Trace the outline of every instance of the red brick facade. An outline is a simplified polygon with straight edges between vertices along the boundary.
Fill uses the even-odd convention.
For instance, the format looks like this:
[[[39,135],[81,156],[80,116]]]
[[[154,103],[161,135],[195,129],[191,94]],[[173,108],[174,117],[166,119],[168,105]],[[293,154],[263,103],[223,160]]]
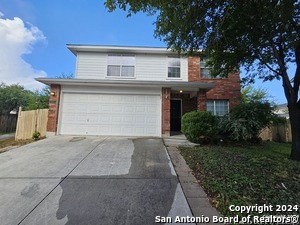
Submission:
[[[59,109],[60,93],[61,89],[60,85],[58,85],[52,84],[51,87],[50,92],[53,93],[54,93],[54,95],[50,95],[49,104],[48,118],[47,129],[48,132],[55,132],[57,131],[58,115]]]
[[[214,100],[223,99],[229,100],[229,107],[230,109],[236,105],[240,102],[241,94],[240,89],[241,91],[239,74],[232,74],[227,77],[229,78],[217,79],[212,79],[212,81],[209,79],[201,79],[201,81],[214,82],[216,85],[216,87],[206,93],[206,98]]]
[[[202,93],[200,97],[198,93],[198,110],[206,110],[205,102],[209,99],[212,100],[229,100],[229,107],[231,108],[239,103],[241,95],[240,90],[241,89],[240,84],[240,80],[239,73],[230,75],[226,78],[218,79],[220,78],[210,78],[212,79],[205,78],[201,78],[200,69],[200,57],[188,57],[188,81],[193,82],[193,81],[204,82],[215,83],[216,87],[206,93],[206,100]]]
[[[162,134],[166,135],[170,135],[170,99],[182,99],[182,115],[188,112],[195,110],[206,110],[206,100],[229,100],[229,108],[231,108],[238,104],[241,96],[240,91],[240,81],[239,74],[232,74],[227,77],[229,78],[215,79],[201,78],[200,73],[200,57],[188,57],[188,82],[203,82],[214,83],[216,86],[212,89],[208,91],[206,90],[198,90],[196,97],[191,97],[189,93],[181,93],[173,92],[168,88],[162,88]]]
[[[200,58],[198,57],[194,57],[190,56],[189,58],[188,56],[188,81],[191,82],[196,81],[200,81]]]
[[[170,135],[170,107],[171,89],[169,88],[162,88],[162,134],[166,135]]]
[[[197,94],[197,110],[200,111],[206,111],[206,101],[207,91],[205,90],[199,90]]]

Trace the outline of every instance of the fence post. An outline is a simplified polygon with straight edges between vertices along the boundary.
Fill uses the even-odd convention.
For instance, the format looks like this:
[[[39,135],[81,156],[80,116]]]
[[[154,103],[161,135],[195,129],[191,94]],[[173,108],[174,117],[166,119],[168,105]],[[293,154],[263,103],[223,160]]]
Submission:
[[[17,124],[15,136],[15,140],[17,140],[18,135],[19,137],[19,133],[20,131],[19,132],[20,128],[20,119],[22,116],[21,117],[22,111],[22,107],[19,107],[18,113]]]

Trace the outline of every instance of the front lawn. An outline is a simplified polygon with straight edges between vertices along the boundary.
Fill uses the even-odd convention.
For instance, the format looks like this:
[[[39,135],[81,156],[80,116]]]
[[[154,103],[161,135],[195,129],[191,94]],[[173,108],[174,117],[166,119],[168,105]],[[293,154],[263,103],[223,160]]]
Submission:
[[[282,205],[300,205],[300,163],[289,160],[290,149],[291,145],[281,143],[265,142],[259,146],[237,147],[226,147],[216,146],[189,148],[180,148],[181,153],[192,170],[200,184],[205,190],[211,199],[212,204],[225,216],[234,216],[239,213],[229,211],[229,205],[247,206],[254,205]],[[282,215],[288,213],[278,213]],[[290,214],[299,214],[299,212]]]

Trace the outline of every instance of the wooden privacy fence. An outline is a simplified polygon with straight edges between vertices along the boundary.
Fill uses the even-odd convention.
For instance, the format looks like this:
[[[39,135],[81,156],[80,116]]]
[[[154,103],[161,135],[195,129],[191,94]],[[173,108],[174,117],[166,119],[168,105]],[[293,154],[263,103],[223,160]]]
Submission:
[[[263,140],[267,140],[279,142],[290,142],[292,141],[291,128],[290,122],[288,119],[287,122],[285,124],[275,125],[269,128],[265,128],[261,133],[260,136],[262,139]]]
[[[0,132],[3,133],[15,132],[16,131],[17,119],[17,115],[15,114],[6,114],[4,115],[0,115]]]
[[[46,136],[46,132],[48,116],[48,109],[40,109],[28,111],[21,111],[21,107],[19,110],[17,126],[15,137],[16,140],[22,140],[31,139],[34,132],[36,131],[40,132],[42,138]]]

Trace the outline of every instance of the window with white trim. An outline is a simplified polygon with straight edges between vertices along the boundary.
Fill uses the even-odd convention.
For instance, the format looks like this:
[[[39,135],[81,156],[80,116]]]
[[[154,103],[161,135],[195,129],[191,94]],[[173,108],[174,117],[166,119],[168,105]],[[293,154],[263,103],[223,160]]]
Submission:
[[[180,58],[178,57],[168,57],[168,78],[180,78]]]
[[[135,56],[133,55],[113,54],[109,54],[111,55],[108,55],[107,68],[107,76],[110,77],[134,77],[135,75]]]
[[[200,76],[201,78],[212,79],[217,78],[221,78],[218,74],[216,77],[212,77],[211,72],[211,68],[206,65],[206,61],[207,62],[205,57],[201,57],[203,58],[200,58]]]
[[[205,57],[201,57],[200,60],[200,77],[203,78],[210,78],[208,79],[212,78],[211,74],[210,73],[210,69],[211,68],[207,67],[206,63],[206,59]]]
[[[223,116],[229,112],[229,101],[227,100],[207,100],[206,105],[207,111],[209,111],[213,113],[214,115],[219,116]]]

